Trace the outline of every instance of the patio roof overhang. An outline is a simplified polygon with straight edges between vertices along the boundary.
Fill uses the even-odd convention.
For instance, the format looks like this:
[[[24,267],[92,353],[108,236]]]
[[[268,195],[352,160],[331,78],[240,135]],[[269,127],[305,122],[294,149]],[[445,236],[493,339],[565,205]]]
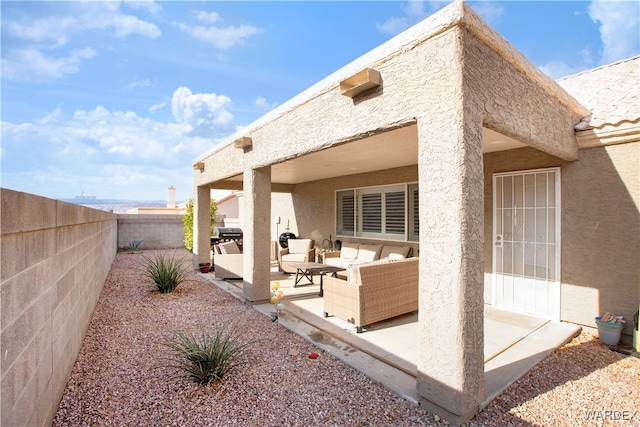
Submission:
[[[271,166],[273,192],[290,192],[292,185],[319,180],[408,166],[417,165],[418,137],[415,123],[408,123],[403,126],[368,136],[355,136],[352,140],[339,145],[282,161]],[[483,128],[483,152],[486,153],[526,147],[526,144],[487,128]],[[210,184],[215,189],[242,190],[243,174],[238,174]]]

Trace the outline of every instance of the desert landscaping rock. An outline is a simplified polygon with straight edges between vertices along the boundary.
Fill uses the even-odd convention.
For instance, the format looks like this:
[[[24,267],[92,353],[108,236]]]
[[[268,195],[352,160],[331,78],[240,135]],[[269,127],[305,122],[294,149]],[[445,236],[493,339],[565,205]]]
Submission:
[[[447,424],[439,418],[406,400],[271,320],[194,273],[172,293],[160,294],[133,268],[140,259],[138,254],[118,253],[111,269],[54,419],[53,426],[419,426]],[[640,425],[640,391],[640,359],[611,351],[588,332],[578,337],[552,354],[504,392],[470,422],[469,426],[512,426],[551,425],[557,426]],[[238,367],[219,384],[206,387],[176,379],[176,371],[168,366],[166,349],[160,343],[167,335],[167,329],[194,330],[200,323],[221,322],[238,316],[246,329],[244,340],[262,340],[247,348]],[[190,262],[190,256],[184,251],[185,262]],[[319,354],[316,360],[308,357],[313,353]]]

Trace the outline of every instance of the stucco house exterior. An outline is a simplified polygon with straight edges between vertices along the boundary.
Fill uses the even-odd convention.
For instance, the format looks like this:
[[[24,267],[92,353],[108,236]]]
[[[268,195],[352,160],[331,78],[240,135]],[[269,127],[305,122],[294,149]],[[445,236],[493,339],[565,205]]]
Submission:
[[[463,422],[475,415],[484,396],[483,338],[483,304],[592,327],[596,316],[608,310],[631,320],[640,303],[640,142],[639,79],[640,57],[633,58],[553,82],[484,22],[466,3],[457,0],[436,14],[347,65],[229,138],[227,142],[202,155],[194,164],[195,208],[194,263],[209,258],[208,213],[211,190],[242,190],[241,223],[244,234],[244,299],[251,304],[269,299],[270,245],[285,221],[296,235],[322,242],[330,236],[353,242],[400,242],[411,245],[419,258],[419,352],[417,390],[421,406],[454,422]],[[391,207],[405,213],[400,226],[385,221],[383,208],[380,229],[369,229],[356,219],[368,214],[359,199],[400,195],[401,202]],[[631,335],[631,321],[623,332]]]

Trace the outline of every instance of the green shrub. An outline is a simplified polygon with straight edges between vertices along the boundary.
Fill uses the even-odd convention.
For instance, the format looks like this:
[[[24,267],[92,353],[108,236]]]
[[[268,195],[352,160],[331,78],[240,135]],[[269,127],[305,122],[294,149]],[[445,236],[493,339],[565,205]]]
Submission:
[[[185,281],[188,275],[191,271],[191,264],[186,262],[184,258],[177,258],[175,252],[170,256],[164,253],[155,253],[152,258],[144,256],[139,269],[145,278],[149,279],[160,293],[169,293],[176,289],[178,285]]]
[[[183,222],[185,248],[190,252],[193,252],[193,240],[194,218],[194,201],[192,197],[187,202],[185,206],[185,213],[182,218]],[[212,237],[216,220],[217,205],[214,199],[210,199],[210,234]]]
[[[198,330],[194,333],[189,333],[173,329],[169,329],[170,336],[167,340],[161,343],[170,350],[170,366],[179,370],[178,378],[187,381],[193,381],[199,384],[208,385],[221,382],[224,376],[230,373],[234,368],[245,363],[239,360],[247,347],[258,341],[242,342],[241,338],[245,331],[238,331],[238,322],[233,319],[225,321],[218,329],[214,321],[209,329],[200,323]]]

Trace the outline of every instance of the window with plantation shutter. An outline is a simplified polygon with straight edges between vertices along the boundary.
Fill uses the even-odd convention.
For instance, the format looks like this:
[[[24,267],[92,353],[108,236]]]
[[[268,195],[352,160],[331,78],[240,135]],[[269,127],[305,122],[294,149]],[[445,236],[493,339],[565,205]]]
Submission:
[[[417,220],[417,195],[417,184],[405,185],[405,184],[380,187],[371,187],[336,191],[336,232],[338,236],[346,236],[405,241],[410,240],[417,240],[418,233]],[[412,238],[411,233],[415,233],[415,239]]]
[[[409,215],[409,232],[408,241],[419,241],[419,218],[418,211],[419,205],[418,184],[410,184],[408,187],[408,191],[409,207],[408,211]]]
[[[361,196],[362,204],[362,231],[366,233],[382,233],[382,195],[378,193],[379,194],[364,194]]]
[[[339,191],[336,196],[337,216],[336,233],[339,235],[354,235],[355,229],[355,195],[354,190],[349,190],[345,191]]]
[[[389,192],[385,193],[385,233],[390,234],[394,234],[404,236],[405,232],[405,218],[406,214],[405,209],[405,191],[396,191],[394,192]]]

